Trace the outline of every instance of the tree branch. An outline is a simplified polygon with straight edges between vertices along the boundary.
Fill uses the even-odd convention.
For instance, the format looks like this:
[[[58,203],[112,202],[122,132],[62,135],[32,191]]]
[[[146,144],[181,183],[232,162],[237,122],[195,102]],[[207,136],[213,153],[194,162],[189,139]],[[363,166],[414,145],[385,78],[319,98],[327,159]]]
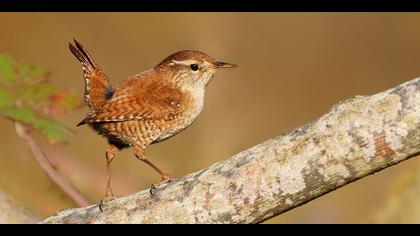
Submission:
[[[15,130],[18,136],[25,141],[32,151],[33,155],[40,165],[41,167],[46,173],[52,182],[55,184],[67,195],[77,204],[82,207],[90,205],[89,201],[69,182],[54,169],[50,162],[40,148],[32,138],[26,131],[25,127],[20,122],[14,121],[15,126]]]
[[[1,190],[0,191],[0,224],[27,224],[36,223],[38,220],[34,215],[24,208],[13,199]]]
[[[371,96],[358,96],[340,103],[332,108],[329,112],[314,122],[303,126],[285,135],[278,136],[200,171],[188,175],[168,184],[152,196],[146,190],[108,202],[101,214],[97,205],[84,208],[64,210],[47,219],[42,223],[257,223],[292,209],[347,184],[419,154],[420,150],[420,77],[394,88]]]

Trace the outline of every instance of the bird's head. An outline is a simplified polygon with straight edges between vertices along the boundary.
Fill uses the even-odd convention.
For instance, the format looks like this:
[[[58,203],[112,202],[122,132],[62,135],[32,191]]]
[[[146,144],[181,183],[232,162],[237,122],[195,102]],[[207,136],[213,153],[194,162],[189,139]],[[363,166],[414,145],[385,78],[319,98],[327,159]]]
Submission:
[[[183,50],[184,51],[179,51],[172,54],[159,63],[154,69],[166,79],[168,79],[183,87],[192,88],[205,87],[209,82],[218,70],[226,68],[233,68],[237,66],[234,64],[218,61],[204,53],[199,51]]]

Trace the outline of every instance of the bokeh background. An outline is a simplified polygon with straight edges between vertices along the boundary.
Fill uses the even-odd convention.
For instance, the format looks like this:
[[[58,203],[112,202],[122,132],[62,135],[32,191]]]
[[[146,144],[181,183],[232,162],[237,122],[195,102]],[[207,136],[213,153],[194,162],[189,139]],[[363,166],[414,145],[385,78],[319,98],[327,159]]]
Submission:
[[[83,83],[79,64],[67,48],[67,43],[75,38],[83,43],[115,84],[130,75],[149,69],[172,52],[183,49],[201,50],[218,59],[238,64],[238,68],[218,73],[207,89],[205,109],[193,125],[176,137],[150,147],[146,156],[168,172],[179,177],[208,166],[274,136],[291,130],[320,116],[339,101],[355,95],[370,95],[420,76],[420,14],[416,13],[121,13],[0,13],[1,31],[0,52],[9,54],[26,63],[42,66],[51,69],[53,82],[76,91],[82,99]],[[420,222],[418,207],[413,211],[414,198],[418,195],[420,159],[412,159],[346,186],[271,220],[266,223],[309,223]],[[15,134],[10,121],[0,118],[0,188],[7,192],[42,219],[64,208],[77,206],[52,184],[32,156],[28,148]],[[104,152],[107,142],[85,126],[75,127],[88,110],[84,107],[59,119],[75,129],[76,134],[68,139],[68,144],[51,147],[40,137],[38,141],[67,178],[94,203],[103,198],[105,182],[105,165]],[[131,149],[119,153],[113,164],[113,192],[121,196],[147,188],[160,178],[155,172],[135,158]],[[408,190],[415,192],[407,195]]]

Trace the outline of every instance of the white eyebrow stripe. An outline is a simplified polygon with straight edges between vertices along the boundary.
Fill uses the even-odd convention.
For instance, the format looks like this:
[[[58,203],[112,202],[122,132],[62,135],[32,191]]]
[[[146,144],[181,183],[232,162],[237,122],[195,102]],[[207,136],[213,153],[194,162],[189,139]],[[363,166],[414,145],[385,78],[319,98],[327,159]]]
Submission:
[[[181,61],[173,60],[170,62],[177,64],[185,65],[198,64],[198,62],[194,60],[185,60]]]

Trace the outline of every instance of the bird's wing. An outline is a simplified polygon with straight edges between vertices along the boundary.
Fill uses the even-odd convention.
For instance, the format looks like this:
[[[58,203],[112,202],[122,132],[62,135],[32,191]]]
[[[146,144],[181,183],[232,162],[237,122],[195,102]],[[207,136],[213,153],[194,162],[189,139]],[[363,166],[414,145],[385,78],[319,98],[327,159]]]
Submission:
[[[87,103],[91,110],[95,111],[103,105],[112,95],[113,91],[111,86],[107,75],[103,71],[95,62],[92,57],[89,53],[78,41],[74,40],[75,45],[69,43],[69,47],[71,51],[75,56],[81,63],[85,81],[85,96],[84,94],[85,102]]]
[[[133,120],[158,119],[171,119],[179,113],[182,108],[184,97],[179,91],[168,86],[155,84],[154,86],[148,86],[145,88],[138,88],[126,93],[116,94],[101,107],[97,112],[86,118],[77,125],[79,126],[87,123],[106,122],[117,122]]]

